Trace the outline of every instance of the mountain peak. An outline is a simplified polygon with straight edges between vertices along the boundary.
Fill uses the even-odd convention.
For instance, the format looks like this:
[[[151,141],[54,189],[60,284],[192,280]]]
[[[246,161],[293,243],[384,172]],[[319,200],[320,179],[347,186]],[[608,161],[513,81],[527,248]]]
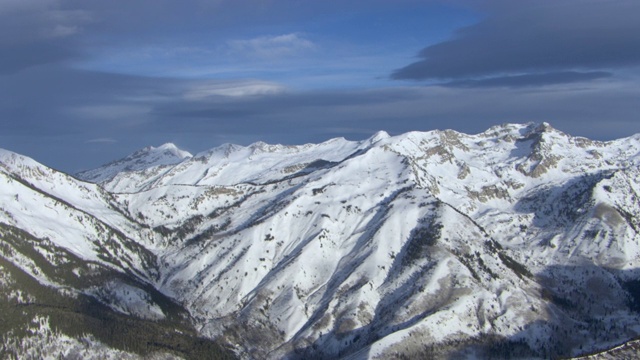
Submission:
[[[179,150],[179,149],[174,143],[168,142],[169,143],[165,143],[158,147],[157,149],[162,150]]]
[[[370,144],[372,144],[376,143],[380,141],[392,137],[385,131],[382,130],[378,131],[365,141],[366,142]]]
[[[550,124],[546,122],[543,122],[538,124],[533,128],[532,132],[538,134],[547,133],[551,133],[557,130],[550,125]]]
[[[165,166],[174,165],[194,156],[190,153],[180,149],[173,143],[166,143],[158,147],[148,146],[129,155],[122,159],[109,163],[98,168],[81,172],[75,175],[84,180],[99,183],[113,178],[118,174],[122,172],[141,171],[158,166]]]
[[[183,159],[192,157],[194,156],[190,153],[186,151],[181,149],[173,143],[168,142],[156,148],[152,147],[150,147],[150,151],[151,150],[161,151]]]

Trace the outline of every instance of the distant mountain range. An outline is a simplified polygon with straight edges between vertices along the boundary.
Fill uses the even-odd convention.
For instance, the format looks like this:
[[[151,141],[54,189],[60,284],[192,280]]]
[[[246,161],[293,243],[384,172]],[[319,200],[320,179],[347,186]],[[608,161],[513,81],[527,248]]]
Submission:
[[[392,137],[381,131],[363,142],[336,138],[320,144],[289,146],[256,143],[246,147],[228,144],[193,155],[171,144],[147,148],[99,168],[68,176],[8,150],[0,150],[0,331],[3,343],[0,357],[78,356],[84,358],[234,358],[258,359],[519,358],[574,357],[620,346],[640,335],[640,134],[606,143],[567,135],[546,124],[504,124],[472,136],[452,131],[412,132]]]

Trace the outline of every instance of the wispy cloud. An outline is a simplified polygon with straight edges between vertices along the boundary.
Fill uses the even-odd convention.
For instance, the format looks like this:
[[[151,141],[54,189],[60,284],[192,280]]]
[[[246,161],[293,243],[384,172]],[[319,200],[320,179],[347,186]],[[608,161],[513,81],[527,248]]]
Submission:
[[[94,139],[86,140],[85,143],[89,144],[93,143],[104,144],[110,144],[119,142],[115,139],[111,138],[98,138]]]
[[[89,122],[93,122],[97,121],[102,122],[106,121],[119,126],[131,126],[140,124],[146,122],[147,116],[152,109],[147,105],[113,104],[101,104],[99,105],[87,105],[75,106],[67,109],[67,112],[81,121]]]
[[[318,49],[316,44],[297,33],[291,33],[282,35],[270,36],[262,36],[251,39],[243,40],[232,40],[227,42],[229,48],[232,53],[249,57],[270,58],[279,58],[287,56],[294,56],[303,54],[306,52]]]
[[[216,96],[233,97],[243,97],[250,96],[271,95],[281,93],[285,91],[285,87],[279,84],[271,82],[252,80],[244,80],[240,81],[231,81],[227,82],[213,81],[202,83],[197,82],[189,89],[185,92],[184,97],[187,100],[197,101]]]

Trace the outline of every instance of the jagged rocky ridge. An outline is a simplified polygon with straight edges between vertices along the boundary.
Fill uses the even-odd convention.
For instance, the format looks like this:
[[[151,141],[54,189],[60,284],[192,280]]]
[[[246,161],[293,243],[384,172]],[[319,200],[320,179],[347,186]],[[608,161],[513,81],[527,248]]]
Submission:
[[[257,143],[247,147],[226,145],[192,156],[170,145],[146,149],[122,160],[77,176],[99,184],[82,182],[10,152],[0,152],[1,260],[46,287],[96,300],[116,313],[156,322],[168,321],[168,303],[202,335],[234,347],[237,355],[248,358],[413,358],[426,355],[437,357],[569,357],[612,347],[639,335],[640,306],[638,168],[639,136],[603,143],[565,134],[546,124],[500,125],[474,136],[450,131],[414,132],[392,137],[382,132],[360,143],[337,138],[320,144],[286,146]],[[71,264],[63,281],[41,269],[49,264]],[[86,268],[101,268],[109,273],[89,282]],[[26,240],[17,241],[11,232],[22,232]],[[30,302],[8,296],[14,303]],[[29,242],[28,252],[19,248]]]

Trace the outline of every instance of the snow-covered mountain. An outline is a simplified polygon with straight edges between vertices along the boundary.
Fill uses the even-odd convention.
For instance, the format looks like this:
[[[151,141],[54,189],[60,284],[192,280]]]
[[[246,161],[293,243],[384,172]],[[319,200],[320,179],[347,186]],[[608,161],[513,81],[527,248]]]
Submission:
[[[91,182],[100,183],[110,180],[119,174],[124,173],[131,173],[145,170],[151,168],[161,169],[181,162],[186,159],[193,157],[189,152],[179,149],[175,144],[167,143],[157,147],[149,146],[134,153],[124,158],[105,165],[98,169],[84,171],[78,174],[79,177]]]
[[[613,347],[640,334],[640,242],[639,164],[640,135],[604,143],[567,135],[546,124],[502,124],[474,136],[451,131],[413,132],[391,137],[383,131],[362,142],[336,138],[320,144],[289,146],[256,143],[246,147],[228,144],[192,156],[171,144],[145,149],[114,163],[70,177],[14,153],[0,152],[0,265],[20,274],[0,281],[0,290],[25,276],[50,290],[94,300],[120,316],[164,323],[166,327],[196,327],[199,336],[225,343],[243,358],[370,358],[560,357],[575,356]],[[7,304],[34,302],[7,295]],[[46,270],[52,266],[67,269],[64,276]],[[100,276],[90,277],[91,269],[99,269]]]

